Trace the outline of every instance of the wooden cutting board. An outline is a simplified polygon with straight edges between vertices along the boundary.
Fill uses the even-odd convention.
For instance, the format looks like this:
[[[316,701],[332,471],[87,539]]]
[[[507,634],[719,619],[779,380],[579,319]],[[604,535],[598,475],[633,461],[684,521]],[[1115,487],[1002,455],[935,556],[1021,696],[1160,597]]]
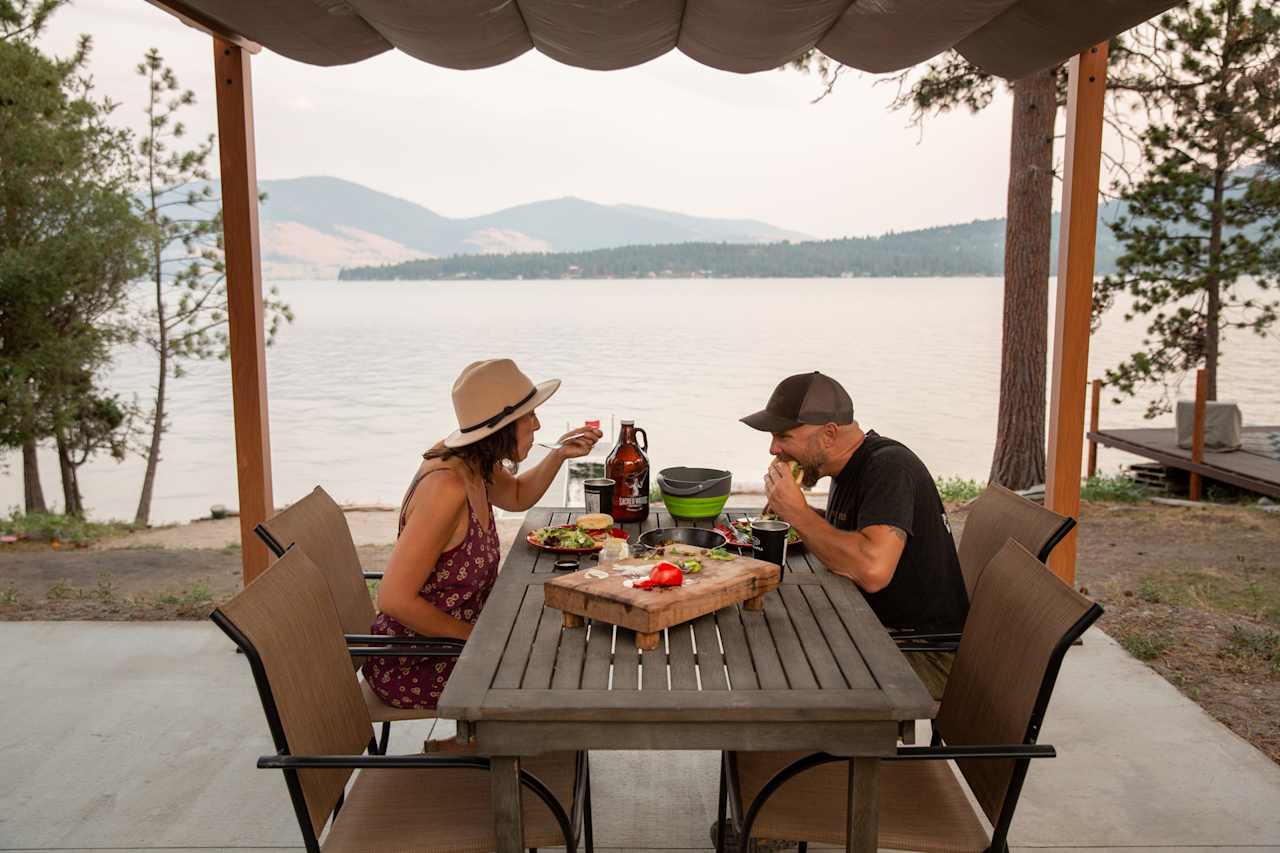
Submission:
[[[657,649],[663,628],[677,625],[740,602],[749,609],[760,609],[763,605],[763,595],[778,586],[781,577],[778,565],[739,555],[733,561],[718,561],[700,557],[702,568],[698,573],[685,575],[683,586],[646,590],[626,587],[623,582],[629,577],[644,578],[660,558],[630,558],[557,577],[543,584],[545,605],[564,611],[565,626],[581,625],[585,617],[635,630],[637,647],[646,650]],[[642,574],[627,574],[629,569],[645,568]],[[604,572],[608,577],[592,577],[591,572]],[[691,553],[698,549],[684,548]]]

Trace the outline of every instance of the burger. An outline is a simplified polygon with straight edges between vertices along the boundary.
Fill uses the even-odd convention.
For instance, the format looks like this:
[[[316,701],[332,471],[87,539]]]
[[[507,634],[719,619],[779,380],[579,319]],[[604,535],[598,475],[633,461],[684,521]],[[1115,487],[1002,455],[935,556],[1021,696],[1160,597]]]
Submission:
[[[576,526],[581,530],[590,534],[602,534],[612,529],[614,521],[610,515],[603,513],[584,514],[577,519]]]

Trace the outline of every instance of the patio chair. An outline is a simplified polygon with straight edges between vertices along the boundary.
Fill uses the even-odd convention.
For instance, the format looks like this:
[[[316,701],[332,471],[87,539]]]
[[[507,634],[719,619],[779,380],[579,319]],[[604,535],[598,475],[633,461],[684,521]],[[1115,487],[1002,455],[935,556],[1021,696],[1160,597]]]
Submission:
[[[899,746],[896,755],[882,760],[879,787],[879,843],[882,847],[919,851],[1007,851],[1007,835],[1031,758],[1055,757],[1054,747],[1036,744],[1054,685],[1067,648],[1102,614],[1102,609],[1060,581],[1025,548],[1009,541],[989,563],[978,583],[958,654],[937,715],[933,744],[927,747]],[[731,803],[743,852],[752,837],[802,841],[801,852],[809,842],[845,843],[850,760],[830,755],[766,752],[723,755],[718,836],[723,839],[727,805]],[[990,835],[964,790],[965,784],[994,830]],[[964,782],[953,772],[948,761],[954,759]]]
[[[282,557],[290,546],[297,545],[323,572],[339,615],[340,623],[356,665],[372,654],[388,654],[388,647],[396,647],[394,654],[401,654],[400,647],[410,646],[433,649],[436,657],[456,657],[464,647],[462,641],[452,638],[390,637],[368,633],[376,615],[367,584],[368,579],[381,579],[382,572],[362,572],[357,551],[342,510],[322,488],[318,486],[308,495],[255,527],[255,532],[275,556]],[[438,716],[433,709],[401,709],[386,704],[361,677],[359,684],[372,720],[381,725],[378,751],[385,753],[389,738],[391,722],[399,720],[432,719]]]
[[[259,757],[258,767],[282,770],[307,851],[320,853],[322,833],[324,853],[377,850],[494,850],[488,758],[468,755],[394,755],[363,754],[372,744],[369,712],[351,675],[349,652],[340,635],[337,612],[324,576],[299,548],[292,548],[234,599],[212,612],[211,619],[234,641],[248,659],[277,754]],[[585,752],[550,754],[524,761],[520,779],[526,844],[561,847],[575,852],[580,826],[588,852],[592,849],[587,756]],[[569,813],[561,803],[573,802]]]
[[[991,484],[971,503],[958,550],[958,555],[968,597],[972,600],[979,578],[992,558],[1011,539],[1030,551],[1042,563],[1077,523],[1074,519],[1057,513],[1022,497],[999,484]],[[926,634],[891,628],[890,633],[896,641],[910,645],[903,651],[953,651],[960,636],[954,633]]]

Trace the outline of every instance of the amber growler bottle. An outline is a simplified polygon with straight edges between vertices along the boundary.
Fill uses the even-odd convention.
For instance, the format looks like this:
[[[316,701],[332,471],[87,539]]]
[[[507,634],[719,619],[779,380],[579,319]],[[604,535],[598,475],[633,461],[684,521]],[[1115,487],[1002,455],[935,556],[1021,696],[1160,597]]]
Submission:
[[[611,514],[616,522],[636,522],[645,520],[649,512],[650,475],[647,453],[647,436],[644,430],[636,428],[633,420],[622,420],[618,442],[606,458],[606,476],[615,481]],[[637,440],[637,435],[643,439],[643,445]]]

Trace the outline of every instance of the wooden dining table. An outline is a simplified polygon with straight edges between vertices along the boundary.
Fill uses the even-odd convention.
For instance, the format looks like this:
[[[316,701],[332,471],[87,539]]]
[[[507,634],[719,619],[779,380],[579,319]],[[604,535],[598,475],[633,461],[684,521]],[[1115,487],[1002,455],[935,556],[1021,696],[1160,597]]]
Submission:
[[[520,759],[551,751],[602,750],[787,750],[831,753],[852,758],[854,783],[849,792],[851,823],[848,851],[875,851],[877,843],[879,759],[895,753],[900,721],[931,718],[936,704],[851,581],[828,570],[804,547],[790,547],[782,585],[766,595],[762,611],[731,606],[670,629],[656,651],[639,651],[633,631],[598,622],[567,628],[561,612],[544,606],[542,584],[556,576],[555,555],[528,544],[527,533],[540,527],[572,523],[580,510],[537,508],[530,510],[438,705],[441,717],[457,720],[459,736],[491,758],[491,791],[498,853],[518,853],[524,849],[519,777]],[[717,520],[687,521],[672,518],[660,504],[639,524],[622,525],[631,536],[656,527],[713,526],[755,511],[730,509]]]

